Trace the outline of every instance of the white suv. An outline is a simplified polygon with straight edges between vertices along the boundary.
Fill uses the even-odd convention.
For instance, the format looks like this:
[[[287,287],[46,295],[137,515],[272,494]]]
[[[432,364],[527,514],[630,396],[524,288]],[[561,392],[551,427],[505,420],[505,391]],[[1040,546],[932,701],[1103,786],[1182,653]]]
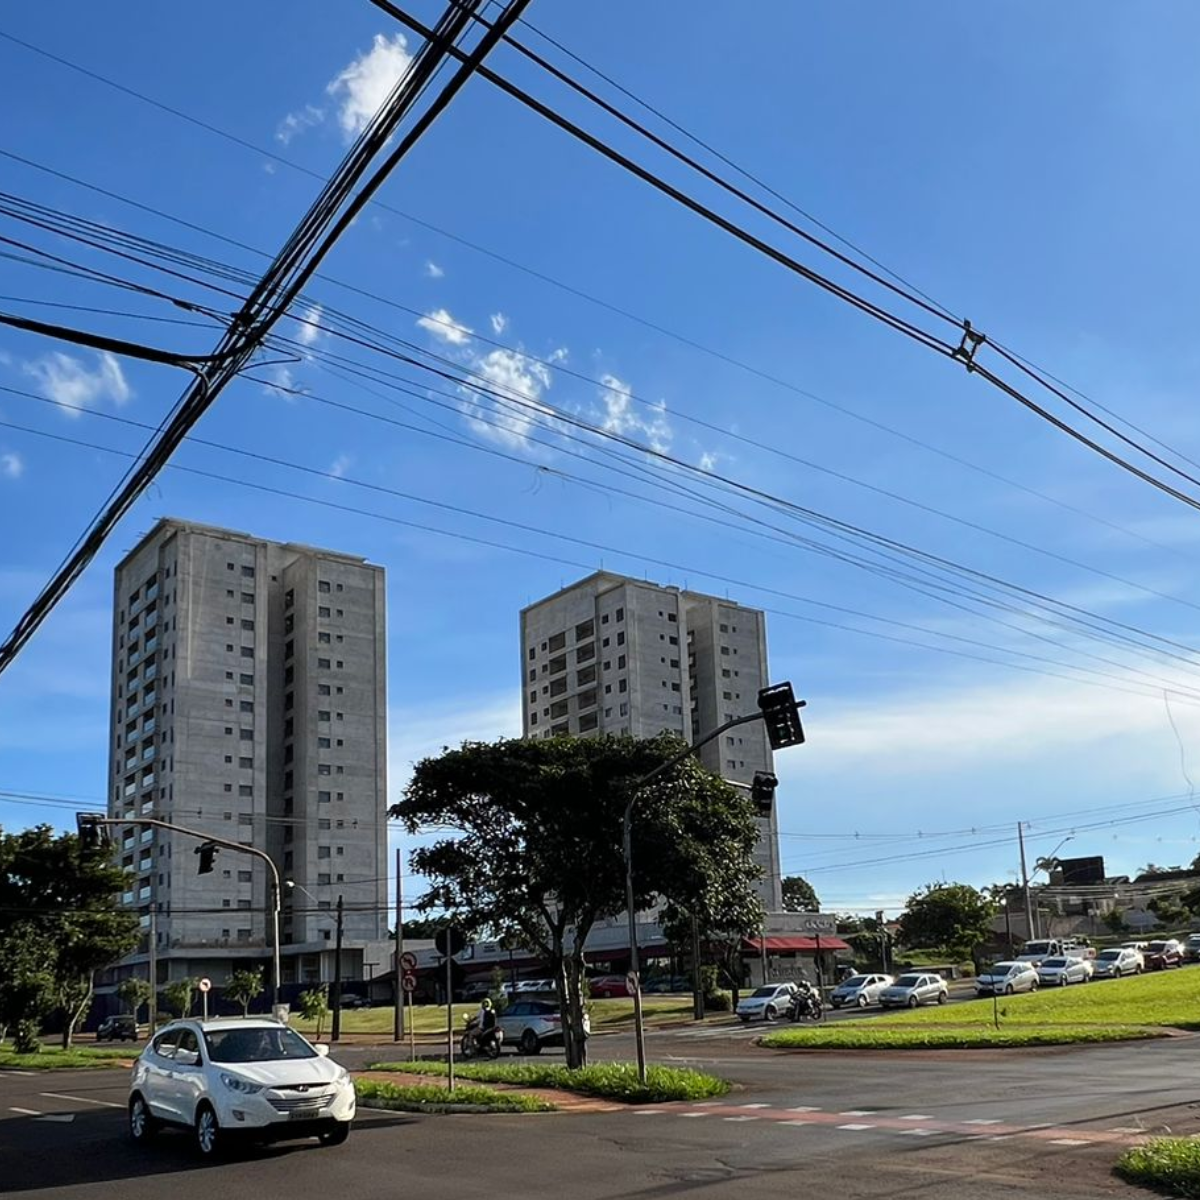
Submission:
[[[160,1031],[134,1064],[129,1097],[129,1133],[135,1142],[146,1142],[163,1124],[192,1128],[200,1155],[214,1158],[229,1135],[244,1134],[265,1140],[316,1135],[325,1146],[346,1141],[356,1109],[354,1086],[346,1070],[327,1058],[327,1046],[313,1046],[294,1030],[271,1019],[177,1020]]]

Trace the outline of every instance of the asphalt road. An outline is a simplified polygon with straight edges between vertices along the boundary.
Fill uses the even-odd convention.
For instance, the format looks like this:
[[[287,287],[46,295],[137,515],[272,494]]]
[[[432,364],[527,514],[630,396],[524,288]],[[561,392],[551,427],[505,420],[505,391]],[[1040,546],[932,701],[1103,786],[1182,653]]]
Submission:
[[[518,1195],[525,1199],[706,1196],[791,1197],[819,1191],[847,1200],[870,1197],[993,1200],[1018,1194],[1093,1197],[1135,1193],[1108,1173],[1112,1160],[1145,1129],[1197,1125],[1191,1109],[1200,1065],[1200,1038],[1053,1051],[861,1054],[768,1052],[740,1038],[693,1037],[665,1031],[651,1035],[651,1058],[714,1067],[741,1086],[719,1103],[546,1116],[418,1116],[364,1113],[347,1145],[324,1149],[311,1142],[248,1150],[219,1165],[197,1164],[186,1135],[166,1133],[150,1148],[134,1148],[124,1138],[124,1072],[0,1073],[0,1191],[83,1200],[119,1184],[122,1199],[204,1200],[236,1191],[326,1200],[331,1193],[389,1200],[402,1190],[432,1200]],[[624,1057],[627,1037],[594,1038],[595,1056]],[[350,1066],[361,1056],[392,1057],[391,1048],[338,1052]]]

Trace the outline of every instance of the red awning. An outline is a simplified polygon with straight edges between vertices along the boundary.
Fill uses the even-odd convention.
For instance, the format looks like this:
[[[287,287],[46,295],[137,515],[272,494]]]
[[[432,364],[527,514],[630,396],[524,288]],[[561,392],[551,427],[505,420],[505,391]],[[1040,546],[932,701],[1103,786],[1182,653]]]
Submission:
[[[819,941],[812,937],[785,935],[768,935],[765,940],[767,952],[784,952],[828,950],[851,950],[850,946],[841,938],[833,936],[821,936]],[[744,944],[749,949],[761,953],[763,946],[763,938],[746,938]]]

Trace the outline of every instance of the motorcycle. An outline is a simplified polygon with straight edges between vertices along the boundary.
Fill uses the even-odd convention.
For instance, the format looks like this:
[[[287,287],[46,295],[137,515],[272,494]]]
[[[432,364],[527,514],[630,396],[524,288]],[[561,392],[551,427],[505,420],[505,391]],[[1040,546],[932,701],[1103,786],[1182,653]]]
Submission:
[[[479,1055],[495,1059],[500,1056],[504,1038],[503,1032],[498,1025],[489,1030],[480,1030],[477,1016],[469,1017],[460,1044],[461,1055],[465,1060]]]
[[[793,996],[788,1008],[788,1018],[792,1021],[810,1020],[817,1021],[821,1020],[823,1015],[823,1003],[820,993],[810,985],[798,988]]]

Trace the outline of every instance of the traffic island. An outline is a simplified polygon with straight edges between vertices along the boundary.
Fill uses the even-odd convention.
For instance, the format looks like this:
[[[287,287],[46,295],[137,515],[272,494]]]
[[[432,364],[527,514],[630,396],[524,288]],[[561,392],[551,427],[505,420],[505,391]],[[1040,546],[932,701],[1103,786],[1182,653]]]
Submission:
[[[1035,1027],[1017,1026],[996,1028],[983,1025],[885,1025],[881,1019],[860,1022],[845,1022],[824,1027],[781,1030],[758,1039],[759,1045],[771,1049],[794,1050],[906,1050],[1016,1048],[1096,1044],[1170,1037],[1172,1030],[1123,1025],[1103,1026],[1068,1025]]]
[[[476,1085],[457,1086],[452,1093],[447,1086],[422,1082],[397,1083],[358,1077],[354,1084],[361,1107],[396,1111],[438,1113],[535,1113],[555,1111],[556,1105],[538,1096]]]
[[[1115,1169],[1117,1175],[1129,1182],[1152,1189],[1164,1195],[1176,1197],[1200,1198],[1200,1137],[1159,1137],[1126,1151],[1117,1162]]]
[[[0,1047],[0,1069],[19,1070],[62,1070],[130,1068],[141,1050],[99,1049],[87,1046],[77,1046],[68,1049],[44,1047],[35,1053],[19,1054],[6,1047]]]

